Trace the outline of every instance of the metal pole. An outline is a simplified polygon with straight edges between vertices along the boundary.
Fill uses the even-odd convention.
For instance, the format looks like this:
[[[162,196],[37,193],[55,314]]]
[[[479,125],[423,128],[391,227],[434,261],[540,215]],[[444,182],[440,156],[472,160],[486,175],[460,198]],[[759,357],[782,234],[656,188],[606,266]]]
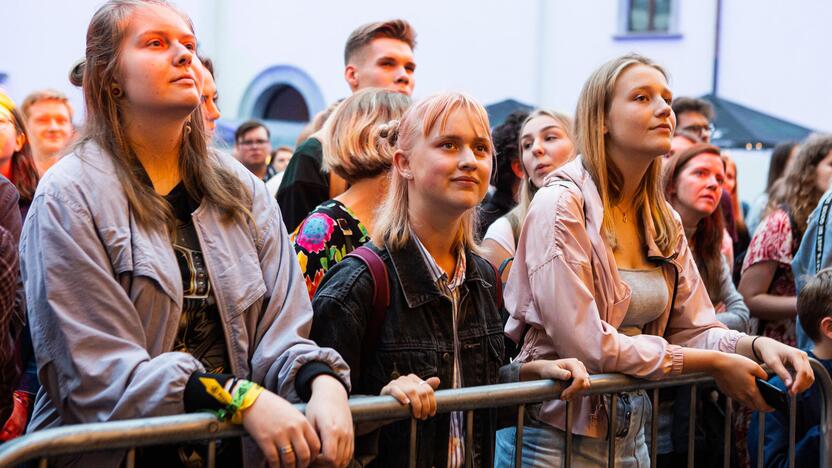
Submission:
[[[765,420],[765,414],[760,411],[758,419],[758,428],[757,451],[757,468],[764,468],[764,442]]]
[[[522,467],[523,434],[525,411],[525,405],[522,404],[518,406],[516,425],[515,442],[515,467]]]
[[[615,467],[616,424],[617,414],[617,405],[618,395],[614,393],[610,395],[610,408],[608,413],[609,417],[608,434],[608,467]]]
[[[696,419],[697,397],[697,387],[695,384],[690,386],[690,402],[689,411],[688,434],[688,451],[687,464],[688,468],[694,468],[695,442],[695,425]]]
[[[572,461],[573,439],[574,405],[567,401],[566,405],[565,426],[565,452],[562,465],[565,468],[571,467]]]
[[[732,423],[731,425],[732,418],[733,404],[732,399],[726,396],[725,418],[724,425],[724,437],[723,444],[724,455],[723,468],[730,468],[731,455],[731,443]]]
[[[789,461],[789,468],[795,468],[795,442],[796,420],[796,404],[797,396],[789,397],[789,443],[788,447]]]
[[[465,468],[471,468],[473,465],[473,418],[474,414],[473,410],[468,410],[470,411],[466,411],[466,418],[465,425],[466,423],[465,434]]]
[[[410,418],[410,433],[409,456],[409,468],[416,468],[417,455],[416,451],[417,443],[417,420],[414,418]]]

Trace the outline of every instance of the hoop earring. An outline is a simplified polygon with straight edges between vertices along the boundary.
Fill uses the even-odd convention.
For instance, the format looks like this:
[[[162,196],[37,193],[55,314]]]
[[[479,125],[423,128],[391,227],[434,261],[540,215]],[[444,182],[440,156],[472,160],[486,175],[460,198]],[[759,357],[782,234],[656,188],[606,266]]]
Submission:
[[[184,132],[186,136],[190,134],[192,130],[191,124],[190,120],[185,123]]]
[[[122,95],[122,89],[118,86],[113,84],[112,86],[111,84],[111,95],[115,98],[120,98]]]

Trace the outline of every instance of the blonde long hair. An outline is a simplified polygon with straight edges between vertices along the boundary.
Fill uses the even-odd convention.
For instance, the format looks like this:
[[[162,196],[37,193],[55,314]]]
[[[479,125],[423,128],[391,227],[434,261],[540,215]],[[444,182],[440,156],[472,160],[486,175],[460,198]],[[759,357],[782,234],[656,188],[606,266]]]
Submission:
[[[110,0],[96,11],[87,30],[85,60],[76,65],[70,74],[70,82],[83,87],[86,109],[86,121],[76,149],[91,141],[97,144],[111,157],[119,181],[138,224],[150,230],[158,229],[160,219],[171,234],[175,228],[175,218],[169,203],[141,178],[144,172],[127,136],[121,100],[125,97],[114,95],[112,88],[118,69],[120,55],[119,51],[130,16],[135,9],[162,6],[180,14],[193,31],[193,27],[189,18],[164,0]],[[206,199],[218,207],[229,220],[253,220],[250,211],[252,196],[235,173],[221,165],[217,157],[208,150],[205,140],[201,108],[198,104],[190,118],[190,132],[184,130],[179,152],[179,169],[185,189],[192,197]]]
[[[408,157],[414,157],[413,149],[418,138],[427,138],[438,124],[440,131],[445,128],[451,113],[457,110],[464,111],[477,129],[489,142],[490,151],[494,153],[487,113],[483,106],[466,94],[451,92],[434,95],[416,103],[403,116],[401,120],[383,124],[379,132],[380,138],[386,138],[391,148],[401,151]],[[379,246],[385,245],[392,250],[403,249],[410,239],[408,180],[393,166],[388,194],[378,213],[373,240]],[[480,251],[474,238],[477,220],[475,206],[463,214],[459,230],[455,237],[453,249],[461,247],[467,250]]]
[[[518,155],[524,175],[521,184],[518,203],[506,216],[511,226],[515,242],[519,239],[520,233],[531,202],[536,192],[539,188],[534,185],[529,174],[527,173],[523,159],[523,150],[519,140],[522,136],[523,130],[528,123],[535,118],[542,116],[546,116],[551,118],[560,124],[570,141],[575,142],[574,129],[574,124],[572,120],[568,115],[553,111],[542,109],[538,109],[531,113],[523,122],[518,133]],[[570,161],[574,158],[576,153],[573,148],[573,152],[569,159]]]
[[[637,54],[628,54],[612,60],[604,64],[591,75],[584,85],[579,98],[575,117],[576,141],[585,166],[597,187],[604,210],[602,230],[608,242],[616,249],[617,242],[612,223],[611,208],[620,201],[622,196],[623,180],[621,172],[609,158],[606,151],[605,123],[609,112],[616,82],[620,75],[631,66],[642,65],[652,67],[660,72],[667,78],[666,71],[650,59]],[[669,256],[673,253],[674,243],[680,231],[666,202],[663,192],[661,158],[657,157],[650,164],[635,193],[633,203],[639,218],[643,218],[647,212],[651,215],[655,236],[654,241],[665,256]]]

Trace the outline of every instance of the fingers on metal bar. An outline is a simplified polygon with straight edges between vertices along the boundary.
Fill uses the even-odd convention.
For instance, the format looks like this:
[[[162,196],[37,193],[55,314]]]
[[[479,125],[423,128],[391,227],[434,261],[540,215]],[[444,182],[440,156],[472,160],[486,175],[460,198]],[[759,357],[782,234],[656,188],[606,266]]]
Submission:
[[[208,468],[215,468],[216,464],[216,439],[213,439],[208,442],[207,457],[208,458],[207,463]]]
[[[697,386],[694,384],[690,386],[690,399],[688,433],[688,459],[687,464],[688,468],[694,468],[695,439],[695,426],[696,418],[697,396]]]
[[[788,447],[789,461],[789,468],[795,468],[795,453],[796,409],[796,403],[797,397],[796,395],[789,398],[789,443]]]
[[[408,466],[411,468],[415,468],[417,459],[416,447],[417,435],[417,420],[411,417],[410,422],[410,432],[409,455],[409,461]]]
[[[573,444],[573,428],[574,416],[573,418],[574,405],[567,400],[565,414],[566,412],[565,431],[565,452],[563,458],[563,462],[562,466],[565,468],[571,467],[571,463]]]
[[[608,467],[614,467],[615,465],[616,426],[617,412],[618,398],[618,394],[611,394],[610,399],[609,417],[608,436]]]
[[[725,410],[724,431],[723,450],[724,450],[723,457],[723,464],[724,468],[730,468],[731,456],[731,442],[732,424],[731,426],[732,418],[733,404],[732,399],[726,396],[725,399]]]
[[[473,467],[473,422],[474,410],[469,410],[465,412],[466,419],[465,422],[465,464],[466,468],[470,468]]]
[[[515,462],[514,466],[518,468],[522,466],[523,436],[525,412],[525,405],[522,404],[518,406],[515,437]]]
[[[659,388],[652,389],[652,399],[651,404],[652,408],[651,427],[651,445],[650,447],[651,467],[657,466],[657,453],[659,412]]]
[[[127,455],[126,464],[126,468],[135,468],[136,448],[132,448],[128,450]]]
[[[758,427],[757,450],[757,468],[763,468],[764,464],[764,443],[765,421],[765,413],[760,412],[758,415]]]

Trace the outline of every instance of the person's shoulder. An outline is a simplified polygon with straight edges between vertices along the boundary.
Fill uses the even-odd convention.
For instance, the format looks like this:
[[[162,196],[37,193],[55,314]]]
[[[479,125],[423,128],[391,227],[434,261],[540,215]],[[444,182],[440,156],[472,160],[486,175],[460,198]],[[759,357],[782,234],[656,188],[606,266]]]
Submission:
[[[322,158],[322,153],[323,153],[321,141],[314,137],[311,137],[307,139],[297,147],[294,153],[293,158],[298,155],[309,157],[312,157],[319,160]]]

